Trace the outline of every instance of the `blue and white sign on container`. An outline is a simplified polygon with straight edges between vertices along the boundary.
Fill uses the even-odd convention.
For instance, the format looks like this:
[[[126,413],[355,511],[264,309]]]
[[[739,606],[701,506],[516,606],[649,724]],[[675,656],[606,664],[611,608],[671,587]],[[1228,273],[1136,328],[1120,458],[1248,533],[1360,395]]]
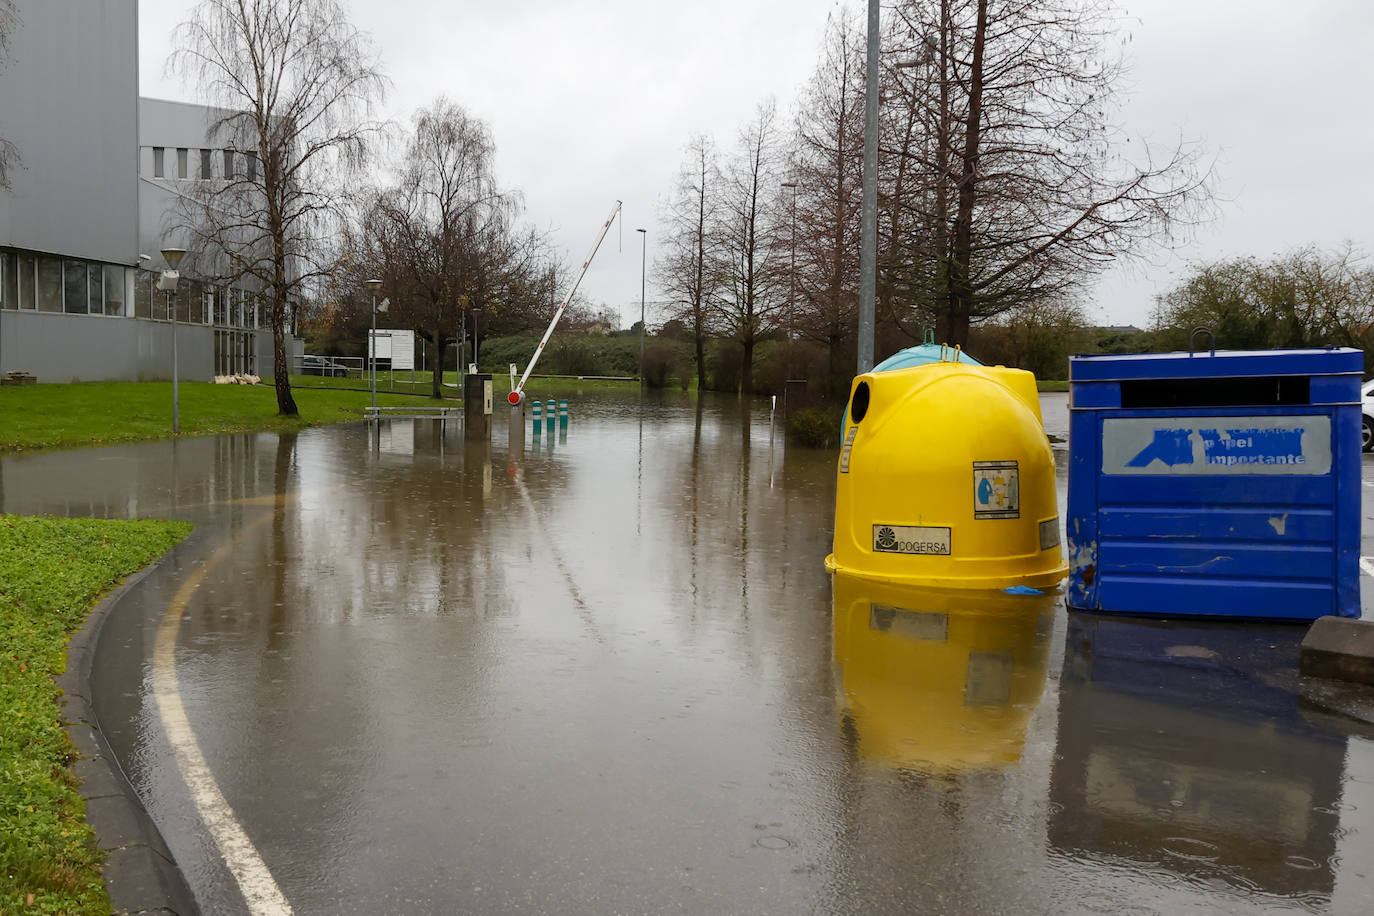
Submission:
[[[1108,418],[1102,421],[1102,473],[1121,475],[1326,475],[1331,467],[1331,418],[1327,416],[1269,417],[1222,416],[1218,417]]]

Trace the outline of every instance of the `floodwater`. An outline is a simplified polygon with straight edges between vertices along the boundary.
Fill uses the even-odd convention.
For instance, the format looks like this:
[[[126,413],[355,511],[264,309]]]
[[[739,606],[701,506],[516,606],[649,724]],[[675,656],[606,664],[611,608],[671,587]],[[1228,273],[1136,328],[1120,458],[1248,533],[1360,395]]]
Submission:
[[[956,596],[832,581],[821,564],[831,544],[835,456],[785,447],[765,405],[663,395],[644,403],[574,397],[567,439],[545,435],[512,456],[500,421],[487,445],[426,421],[327,428],[288,437],[252,435],[6,458],[0,461],[0,507],[4,512],[190,518],[198,531],[132,591],[105,627],[96,673],[97,709],[113,744],[208,913],[248,912],[238,885],[192,800],[153,692],[159,677],[158,635],[168,638],[184,714],[216,785],[295,913],[1063,913],[1368,912],[1374,909],[1374,743],[1299,705],[1295,666],[1302,627],[1157,623],[1065,613],[1060,597]],[[1045,396],[1047,430],[1066,438],[1065,396]]]

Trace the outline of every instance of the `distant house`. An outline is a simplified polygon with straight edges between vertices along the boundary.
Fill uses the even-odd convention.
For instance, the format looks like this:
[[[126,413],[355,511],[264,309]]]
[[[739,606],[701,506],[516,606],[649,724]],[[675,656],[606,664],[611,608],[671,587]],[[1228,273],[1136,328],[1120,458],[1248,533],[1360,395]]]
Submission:
[[[23,368],[48,381],[170,378],[172,332],[167,294],[154,288],[158,274],[166,268],[161,249],[192,246],[174,230],[177,199],[197,182],[221,180],[228,170],[257,168],[252,158],[207,139],[217,113],[203,106],[138,97],[137,0],[18,0],[19,26],[11,36],[9,57],[0,86],[0,131],[19,151],[23,166],[12,171],[12,192],[0,192],[0,372]],[[176,300],[179,375],[193,381],[235,372],[271,373],[272,339],[253,289],[220,287],[195,276],[194,265],[184,261]],[[301,353],[300,342],[292,339],[291,353]]]

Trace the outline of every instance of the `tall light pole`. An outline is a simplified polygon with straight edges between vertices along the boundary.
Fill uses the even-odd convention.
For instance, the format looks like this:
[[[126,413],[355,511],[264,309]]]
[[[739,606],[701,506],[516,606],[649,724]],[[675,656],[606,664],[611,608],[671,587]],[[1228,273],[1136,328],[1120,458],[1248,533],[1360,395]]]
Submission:
[[[791,215],[790,262],[789,289],[788,309],[790,318],[795,307],[796,253],[796,211],[797,185],[796,181],[781,182],[781,187],[791,189]]]
[[[641,321],[639,365],[640,385],[642,392],[644,388],[644,359],[646,326],[645,325],[645,301],[647,250],[647,230],[643,228],[635,230],[641,234],[642,244],[641,289]]]
[[[880,0],[868,0],[865,119],[863,162],[860,287],[857,352],[857,371],[863,374],[874,367],[874,334],[876,279],[878,134],[878,91],[880,32]]]
[[[372,292],[371,329],[367,350],[371,393],[371,400],[374,413],[377,406],[376,393],[376,320],[377,310],[376,293],[383,283],[381,279],[369,279],[364,282],[365,287]]]
[[[163,274],[159,285],[167,292],[168,309],[172,324],[172,378],[173,400],[173,435],[179,435],[179,391],[177,337],[176,331],[177,325],[175,310],[172,300],[172,294],[176,289],[179,278],[178,267],[186,251],[180,248],[164,248],[161,253],[169,268]]]

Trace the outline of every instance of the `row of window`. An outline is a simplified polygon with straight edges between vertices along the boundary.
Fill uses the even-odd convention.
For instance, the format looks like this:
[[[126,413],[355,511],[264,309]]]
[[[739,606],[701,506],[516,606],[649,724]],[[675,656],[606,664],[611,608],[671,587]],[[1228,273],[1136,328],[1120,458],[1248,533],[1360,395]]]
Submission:
[[[268,322],[264,303],[251,292],[233,287],[218,287],[198,280],[183,278],[174,293],[156,290],[157,272],[135,268],[0,249],[0,308],[36,311],[115,316],[168,320],[174,310],[178,322],[250,329],[265,327]]]
[[[226,149],[212,149],[172,148],[175,155],[175,163],[168,163],[167,148],[154,146],[152,150],[153,158],[153,178],[168,178],[208,180],[215,178],[231,179],[245,175],[251,182],[257,180],[258,160],[255,154]]]

